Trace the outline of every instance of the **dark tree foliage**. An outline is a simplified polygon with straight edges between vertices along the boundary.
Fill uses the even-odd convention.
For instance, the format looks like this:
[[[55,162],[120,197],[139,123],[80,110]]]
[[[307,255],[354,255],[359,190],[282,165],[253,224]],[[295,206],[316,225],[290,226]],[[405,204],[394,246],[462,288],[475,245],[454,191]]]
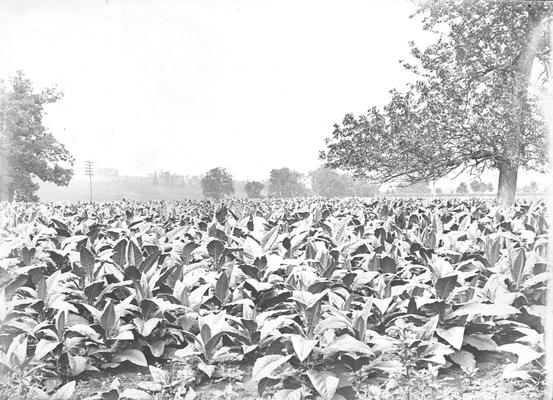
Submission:
[[[37,201],[36,191],[40,188],[33,178],[66,186],[69,182],[73,174],[72,166],[75,161],[66,149],[43,125],[44,106],[54,102],[61,98],[62,93],[52,88],[46,89],[41,92],[34,92],[30,80],[26,78],[22,72],[18,72],[10,81],[7,87],[0,81],[0,200]]]
[[[418,12],[426,30],[435,32],[438,39],[422,51],[412,43],[413,64],[404,63],[405,67],[415,73],[418,78],[404,93],[394,90],[390,103],[381,110],[372,107],[365,115],[357,117],[351,114],[346,115],[341,125],[335,125],[332,137],[327,140],[327,149],[320,154],[328,167],[343,169],[379,182],[400,181],[411,183],[436,180],[454,171],[467,170],[478,173],[487,168],[499,168],[498,200],[501,205],[511,205],[515,197],[518,168],[541,169],[547,162],[547,135],[540,103],[549,74],[548,56],[550,51],[549,34],[553,2],[534,1],[464,0],[428,0],[421,3]]]
[[[210,198],[219,199],[224,198],[225,195],[230,195],[234,194],[234,186],[232,176],[224,168],[218,167],[210,170],[201,180],[202,191],[204,196]]]
[[[268,191],[269,195],[273,195],[281,197],[290,197],[306,195],[308,191],[301,182],[301,173],[291,170],[285,167],[283,168],[271,170]]]
[[[250,181],[245,184],[244,190],[249,198],[257,198],[261,197],[261,192],[264,187],[263,183],[256,181]]]

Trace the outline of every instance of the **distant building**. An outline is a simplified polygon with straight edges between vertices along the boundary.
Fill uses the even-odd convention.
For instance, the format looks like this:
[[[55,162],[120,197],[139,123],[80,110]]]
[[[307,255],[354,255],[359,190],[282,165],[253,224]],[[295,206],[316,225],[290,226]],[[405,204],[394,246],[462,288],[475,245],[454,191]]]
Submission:
[[[184,187],[185,182],[184,175],[172,174],[166,171],[164,172],[154,173],[153,177],[154,181],[158,186],[163,187]]]

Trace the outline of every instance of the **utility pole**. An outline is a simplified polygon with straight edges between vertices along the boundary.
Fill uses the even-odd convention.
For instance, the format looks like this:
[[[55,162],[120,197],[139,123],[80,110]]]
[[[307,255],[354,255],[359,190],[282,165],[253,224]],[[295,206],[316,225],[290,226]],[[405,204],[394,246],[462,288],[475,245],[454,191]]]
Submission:
[[[91,161],[85,161],[85,174],[89,176],[90,197],[90,202],[92,202],[92,177],[94,173],[93,172],[93,162]]]

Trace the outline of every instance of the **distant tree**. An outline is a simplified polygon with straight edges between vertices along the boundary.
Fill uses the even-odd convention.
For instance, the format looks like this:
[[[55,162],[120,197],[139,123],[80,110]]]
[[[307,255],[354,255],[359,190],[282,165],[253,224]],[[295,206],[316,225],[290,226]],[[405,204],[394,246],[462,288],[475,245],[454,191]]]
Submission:
[[[159,184],[159,180],[157,172],[158,171],[154,172],[153,177],[153,178],[152,182],[153,186],[158,186]]]
[[[494,190],[494,185],[491,183],[486,183],[485,191],[488,192],[493,192]]]
[[[439,195],[443,194],[443,189],[438,187],[438,188],[435,189],[435,194]]]
[[[392,194],[411,195],[415,195],[430,194],[432,191],[428,183],[426,182],[420,182],[415,184],[406,186],[398,187],[392,190]]]
[[[351,194],[351,179],[333,170],[323,168],[319,168],[311,173],[312,189],[315,194],[319,196],[332,197],[339,197]]]
[[[275,169],[271,170],[270,174],[269,187],[268,189],[269,195],[274,195],[282,197],[290,197],[304,195],[308,192],[301,180],[302,175],[298,172],[285,167],[286,168]]]
[[[465,194],[469,193],[468,186],[465,182],[461,182],[457,188],[456,189],[456,193],[461,194]]]
[[[477,193],[481,193],[486,191],[487,187],[486,183],[476,179],[471,181],[470,186],[472,192]]]
[[[370,197],[374,196],[379,193],[379,185],[372,184],[366,180],[362,179],[354,180],[352,179],[351,187],[349,191],[353,195],[361,197]]]
[[[551,50],[550,36],[553,1],[426,0],[420,2],[417,14],[421,16],[424,29],[437,34],[437,40],[422,50],[412,43],[413,64],[404,63],[405,67],[419,77],[404,93],[393,91],[391,101],[381,110],[374,107],[359,117],[347,113],[341,125],[336,125],[321,156],[327,167],[341,169],[382,182],[396,181],[413,182],[435,180],[454,171],[499,169],[497,200],[501,206],[510,206],[514,203],[519,168],[542,170],[548,161],[548,137],[543,113],[540,105],[550,73],[549,54]]]
[[[540,189],[538,185],[535,181],[533,181],[528,185],[524,186],[521,191],[524,193],[529,194],[536,194],[540,192]]]
[[[36,193],[39,187],[34,178],[64,186],[68,184],[73,174],[72,166],[74,162],[73,158],[63,145],[49,132],[43,124],[44,108],[46,104],[54,103],[62,97],[62,93],[53,88],[49,88],[39,92],[35,92],[29,79],[21,72],[17,72],[10,81],[8,88],[0,81],[0,200],[35,201],[39,200]]]
[[[234,193],[234,186],[232,176],[224,168],[218,167],[210,170],[201,180],[201,185],[203,194],[205,197],[219,199],[224,198],[225,195],[230,195]]]
[[[244,189],[246,193],[249,198],[256,198],[261,197],[261,192],[264,187],[263,183],[256,181],[250,181],[245,184]]]

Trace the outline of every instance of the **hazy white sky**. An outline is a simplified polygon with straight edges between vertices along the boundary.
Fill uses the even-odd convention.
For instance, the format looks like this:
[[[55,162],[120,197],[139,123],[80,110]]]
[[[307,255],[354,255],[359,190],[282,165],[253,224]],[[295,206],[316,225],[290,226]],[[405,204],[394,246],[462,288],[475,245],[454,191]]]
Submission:
[[[0,8],[0,77],[5,79],[21,68],[38,88],[55,84],[65,92],[64,99],[48,108],[47,125],[77,158],[76,173],[82,173],[84,160],[89,159],[101,166],[118,168],[123,174],[144,174],[161,169],[184,174],[200,174],[215,166],[225,166],[238,179],[266,179],[271,169],[286,166],[306,173],[320,165],[318,155],[335,122],[339,122],[346,112],[362,113],[371,106],[385,104],[390,89],[401,86],[412,78],[399,64],[399,59],[409,57],[408,40],[425,40],[419,23],[409,18],[415,7],[409,0],[312,1],[226,0],[179,1],[161,0],[1,0]]]
[[[317,156],[332,128],[347,112],[362,112],[374,104],[384,104],[390,89],[410,79],[397,61],[409,55],[408,41],[421,35],[419,25],[408,18],[414,7],[407,1],[264,1],[157,1],[89,0],[85,1],[3,0],[0,7],[0,76],[5,79],[21,68],[38,87],[56,83],[65,92],[65,98],[49,108],[47,122],[51,130],[74,153],[80,169],[83,159],[92,159],[99,165],[117,167],[124,173],[144,174],[160,168],[190,174],[202,173],[214,166],[226,166],[236,177],[265,178],[270,169],[285,166],[305,171],[319,166]]]

